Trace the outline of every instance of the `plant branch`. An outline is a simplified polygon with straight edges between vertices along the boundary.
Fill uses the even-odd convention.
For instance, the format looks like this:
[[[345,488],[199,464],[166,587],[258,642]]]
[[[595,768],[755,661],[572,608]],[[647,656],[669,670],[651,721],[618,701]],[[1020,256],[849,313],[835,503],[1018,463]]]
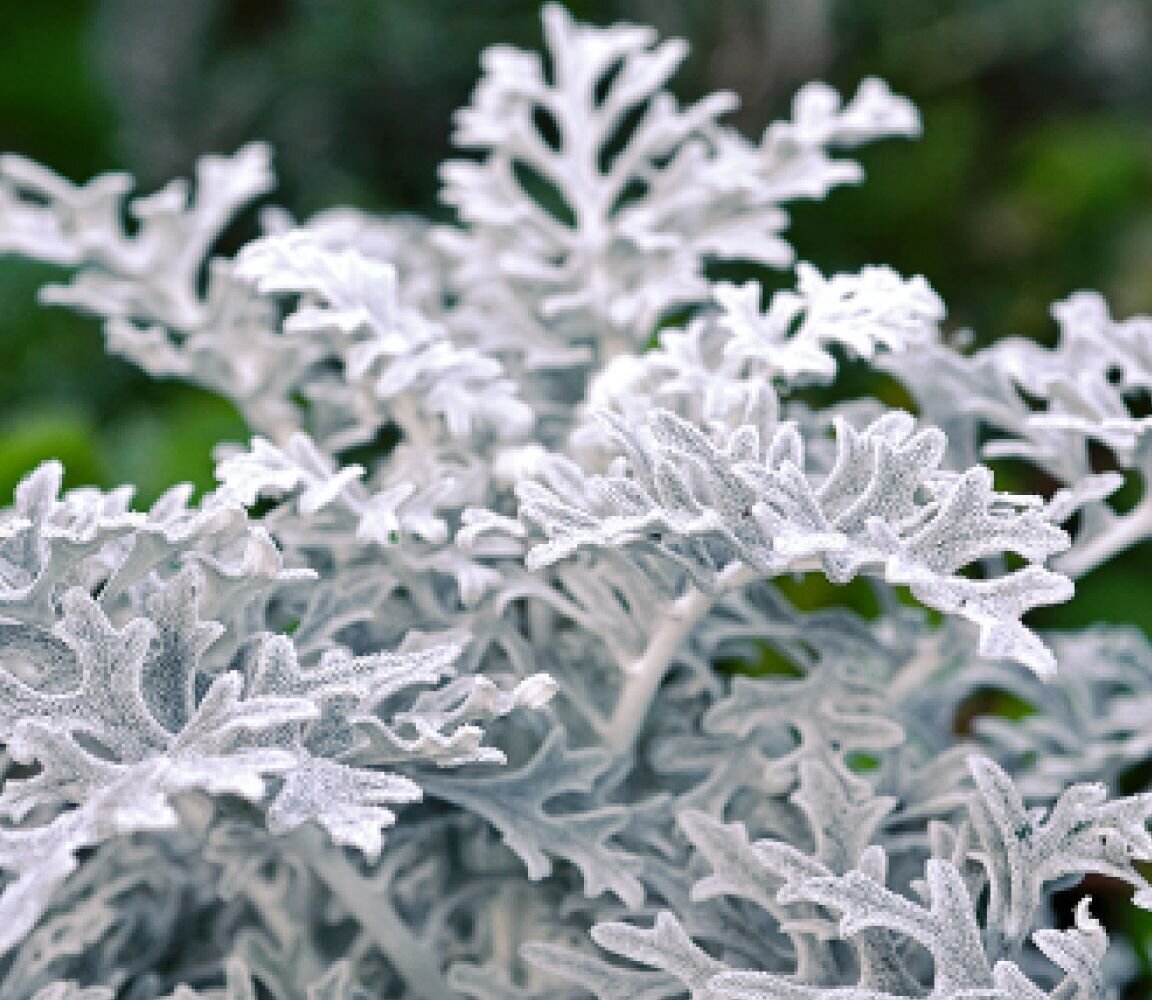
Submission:
[[[744,563],[734,561],[719,574],[716,588],[709,593],[692,586],[669,606],[641,656],[625,665],[623,688],[615,709],[604,731],[605,744],[616,754],[627,750],[634,744],[653,700],[676,653],[693,629],[711,610],[717,599],[725,593],[751,582],[757,577],[756,571]]]
[[[1152,535],[1152,496],[1147,496],[1127,514],[1115,517],[1102,532],[1082,545],[1076,545],[1070,550],[1054,560],[1054,569],[1073,578],[1078,578],[1087,574],[1115,556]]]
[[[413,935],[408,925],[398,918],[391,907],[349,861],[344,848],[328,844],[319,830],[311,826],[299,830],[295,839],[301,854],[314,872],[357,920],[412,990],[427,1000],[457,1000],[459,994],[449,987],[438,964],[429,960],[432,951]]]

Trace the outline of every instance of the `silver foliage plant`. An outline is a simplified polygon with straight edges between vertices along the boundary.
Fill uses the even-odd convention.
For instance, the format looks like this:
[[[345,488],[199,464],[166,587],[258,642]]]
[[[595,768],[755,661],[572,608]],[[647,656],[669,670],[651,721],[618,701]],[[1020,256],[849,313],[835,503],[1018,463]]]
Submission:
[[[683,105],[664,88],[688,49],[639,26],[587,27],[545,8],[546,57],[498,45],[484,54],[482,78],[453,135],[462,155],[440,172],[452,225],[333,209],[304,222],[265,208],[262,234],[231,257],[216,256],[221,231],[274,184],[263,145],[201,160],[194,179],[136,199],[122,174],[75,185],[18,156],[0,158],[0,250],[61,265],[70,276],[42,297],[100,318],[109,348],[157,377],[185,379],[228,397],[250,424],[250,444],[220,444],[217,489],[198,499],[183,485],[137,511],[130,490],[64,489],[57,463],[32,471],[0,518],[0,995],[13,1000],[363,1000],[369,998],[808,1000],[1100,1000],[1117,995],[1137,968],[1123,941],[1110,942],[1079,882],[1088,873],[1135,887],[1134,905],[1152,907],[1138,862],[1152,862],[1152,794],[1120,795],[1119,784],[1152,755],[1152,650],[1137,632],[1113,628],[1040,634],[1021,621],[1034,608],[1070,599],[1074,580],[1152,533],[1152,494],[1121,514],[1106,502],[1127,475],[1149,481],[1152,458],[1140,397],[1152,390],[1152,319],[1113,320],[1100,296],[1080,291],[1053,309],[1061,334],[1053,349],[1009,339],[975,352],[943,329],[945,307],[926,281],[877,267],[831,276],[800,262],[788,291],[719,280],[721,262],[792,269],[785,205],[862,179],[853,146],[920,130],[915,108],[872,79],[846,101],[821,83],[798,93],[791,116],[752,142],[723,124],[732,94]],[[788,585],[806,573],[863,588],[878,611],[800,610]],[[836,392],[843,372],[867,367],[901,381],[916,413]],[[1049,499],[1000,491],[984,459],[1026,462],[1053,485]],[[956,728],[973,695],[991,690],[1029,706],[1021,719],[988,713]]]

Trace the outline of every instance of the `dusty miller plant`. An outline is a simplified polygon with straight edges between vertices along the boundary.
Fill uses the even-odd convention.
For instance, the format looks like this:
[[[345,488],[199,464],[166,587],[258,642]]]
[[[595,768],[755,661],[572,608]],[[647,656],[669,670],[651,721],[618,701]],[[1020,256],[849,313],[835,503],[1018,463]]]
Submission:
[[[485,52],[481,81],[454,125],[460,156],[440,171],[452,225],[333,209],[303,222],[266,207],[260,235],[231,257],[215,255],[222,229],[274,185],[266,147],[201,159],[193,179],[138,198],[118,173],[77,186],[18,156],[0,158],[0,250],[60,265],[68,276],[41,297],[101,319],[109,349],[159,378],[181,378],[226,396],[250,424],[251,442],[220,444],[215,491],[176,486],[148,509],[134,508],[131,490],[64,489],[57,463],[31,471],[0,518],[0,984],[0,996],[44,1000],[361,1000],[365,998],[840,999],[1104,1000],[1135,976],[1134,956],[1107,936],[1079,882],[1087,874],[1132,884],[1136,906],[1152,906],[1138,863],[1152,861],[1152,794],[1119,795],[1120,780],[1152,755],[1152,648],[1131,629],[1037,634],[1021,618],[1072,596],[1074,580],[1152,533],[1152,495],[1119,515],[1105,502],[1124,476],[1152,474],[1149,422],[1134,406],[1152,387],[1152,319],[1113,320],[1100,297],[1080,291],[1053,308],[1060,336],[1052,349],[1007,338],[976,352],[945,330],[945,307],[926,281],[879,266],[831,276],[792,258],[785,206],[862,179],[851,148],[920,130],[915,108],[872,79],[846,101],[821,83],[800,90],[790,116],[751,141],[724,125],[732,94],[683,105],[664,88],[688,49],[639,26],[586,27],[547,7],[544,57],[500,45]],[[798,608],[788,584],[806,573],[865,588],[878,612]],[[867,366],[902,382],[915,413],[836,391],[842,372]],[[1005,456],[1032,465],[1052,496],[1005,493],[982,461]],[[1030,707],[1021,719],[984,714],[961,736],[955,722],[975,692],[999,691]],[[783,292],[717,280],[724,261],[794,272]],[[1120,472],[1094,472],[1101,448]]]

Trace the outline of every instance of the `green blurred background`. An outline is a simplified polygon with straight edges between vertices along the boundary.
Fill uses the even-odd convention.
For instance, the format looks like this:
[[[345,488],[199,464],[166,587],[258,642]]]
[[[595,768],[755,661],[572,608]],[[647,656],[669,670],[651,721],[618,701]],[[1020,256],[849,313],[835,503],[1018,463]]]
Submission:
[[[879,75],[919,105],[926,126],[922,141],[888,141],[863,152],[867,183],[794,211],[793,239],[801,257],[828,271],[886,262],[905,274],[923,273],[949,304],[951,325],[974,328],[981,340],[1011,334],[1052,341],[1048,304],[1082,287],[1103,289],[1118,316],[1152,311],[1152,1],[1140,0],[576,0],[568,5],[578,18],[603,23],[627,18],[691,40],[694,50],[675,87],[687,99],[718,88],[734,89],[744,101],[735,123],[752,135],[788,111],[791,95],[804,81],[820,77],[849,92],[865,75]],[[111,168],[130,170],[146,192],[190,170],[197,156],[262,138],[274,144],[281,187],[274,198],[300,216],[342,202],[377,211],[414,210],[437,217],[435,165],[449,153],[450,113],[465,102],[477,76],[479,51],[495,41],[539,47],[538,4],[519,0],[49,0],[21,4],[0,2],[0,149],[30,155],[77,181]],[[0,497],[44,457],[63,458],[71,485],[135,483],[145,502],[177,480],[211,485],[210,448],[220,440],[244,438],[243,426],[227,404],[183,384],[150,381],[125,362],[105,356],[96,322],[35,305],[35,292],[53,270],[10,259],[0,261]],[[1152,592],[1144,545],[1082,582],[1075,602],[1045,615],[1039,625],[1077,625],[1099,620],[1133,622],[1152,632]],[[818,586],[805,600],[831,600]]]
[[[1152,310],[1152,6],[1139,0],[578,0],[569,5],[580,19],[644,21],[693,42],[693,53],[676,85],[686,98],[724,86],[742,95],[737,124],[753,135],[786,110],[798,84],[821,77],[848,91],[866,74],[880,75],[922,108],[926,133],[920,142],[889,141],[863,153],[868,182],[796,211],[793,234],[800,255],[828,271],[885,261],[904,273],[924,273],[949,304],[953,324],[974,327],[983,338],[1011,333],[1051,339],[1048,303],[1084,286],[1104,289],[1119,315]],[[343,201],[374,210],[412,209],[437,215],[435,165],[447,155],[451,113],[468,99],[482,47],[500,41],[539,46],[537,4],[520,0],[39,0],[34,4],[0,4],[0,148],[33,156],[75,180],[115,167],[137,175],[142,192],[189,172],[197,155],[263,137],[275,145],[281,186],[275,198],[300,215]],[[50,270],[4,259],[0,277],[0,496],[39,458],[55,454],[67,460],[71,482],[135,482],[145,500],[180,478],[209,484],[211,444],[243,432],[228,406],[180,384],[151,382],[122,361],[105,357],[94,322],[35,306],[35,290]]]
[[[879,75],[921,107],[926,130],[920,142],[888,141],[863,150],[866,184],[836,191],[826,203],[797,205],[792,232],[800,257],[828,271],[886,262],[904,274],[923,273],[949,304],[951,325],[973,328],[982,340],[1014,333],[1051,341],[1050,303],[1081,287],[1103,289],[1118,316],[1152,311],[1152,1],[1137,0],[573,0],[574,15],[600,24],[627,18],[691,40],[693,52],[674,85],[685,99],[727,87],[743,98],[735,123],[753,136],[787,111],[797,86],[820,77],[848,93],[866,75]],[[261,138],[274,144],[281,185],[274,198],[300,216],[342,202],[377,211],[412,210],[439,217],[435,166],[448,155],[451,113],[468,100],[482,48],[498,41],[539,48],[538,4],[520,0],[39,0],[34,4],[0,3],[0,149],[27,154],[77,181],[111,168],[131,171],[143,193],[190,171],[197,156]],[[178,480],[211,486],[211,449],[219,440],[244,438],[244,428],[227,403],[181,383],[151,381],[120,359],[105,357],[96,322],[34,302],[51,269],[5,258],[0,261],[0,497],[43,457],[64,458],[70,484],[133,482],[145,502]],[[1137,622],[1152,631],[1152,585],[1145,583],[1142,548],[1085,581],[1074,604],[1044,614],[1038,624],[1070,625],[1102,620]]]

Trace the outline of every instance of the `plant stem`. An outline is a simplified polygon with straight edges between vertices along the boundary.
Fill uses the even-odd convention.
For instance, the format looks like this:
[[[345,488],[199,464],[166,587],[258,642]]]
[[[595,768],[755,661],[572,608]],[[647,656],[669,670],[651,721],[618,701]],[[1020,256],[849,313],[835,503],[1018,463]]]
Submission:
[[[617,753],[627,751],[635,742],[653,700],[676,653],[692,630],[709,612],[718,598],[724,593],[749,583],[757,577],[757,572],[745,564],[737,562],[729,565],[719,574],[716,590],[706,593],[693,585],[669,606],[642,655],[624,666],[623,688],[615,709],[604,731],[604,740],[609,749]]]
[[[415,400],[409,392],[403,392],[388,400],[392,419],[401,429],[405,442],[417,449],[430,449],[434,444],[428,422],[420,413]]]
[[[325,843],[320,830],[311,827],[301,829],[295,839],[302,855],[315,873],[356,919],[384,954],[400,976],[406,981],[413,994],[428,1000],[458,1000],[459,994],[449,987],[438,964],[432,960],[430,948],[419,940],[372,887],[345,855],[345,849]]]
[[[889,681],[886,687],[887,696],[892,701],[898,701],[909,696],[913,690],[924,686],[941,664],[945,631],[938,630],[925,638],[916,654]]]
[[[1074,578],[1078,578],[1090,572],[1114,556],[1152,535],[1152,497],[1146,497],[1128,513],[1113,519],[1105,530],[1082,546],[1077,546],[1055,559],[1053,565],[1056,570]]]

